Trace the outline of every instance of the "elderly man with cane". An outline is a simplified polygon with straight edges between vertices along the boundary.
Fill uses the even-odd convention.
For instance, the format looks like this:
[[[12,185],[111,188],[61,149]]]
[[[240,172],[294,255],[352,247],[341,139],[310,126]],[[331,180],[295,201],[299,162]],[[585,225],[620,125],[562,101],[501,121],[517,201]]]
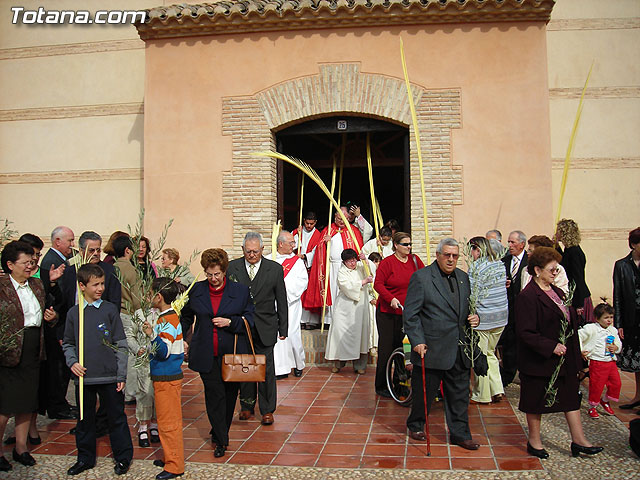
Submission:
[[[469,345],[466,326],[476,327],[479,323],[478,315],[469,315],[469,304],[470,286],[467,274],[456,267],[460,248],[454,238],[445,238],[439,244],[436,251],[436,261],[411,275],[403,313],[404,330],[412,346],[411,361],[414,366],[412,373],[412,400],[411,411],[407,421],[410,438],[419,441],[429,440],[424,433],[428,412],[441,382],[443,383],[445,412],[451,443],[469,450],[478,450],[479,444],[473,441],[469,428],[468,417],[470,370],[471,361],[465,352],[465,345]]]

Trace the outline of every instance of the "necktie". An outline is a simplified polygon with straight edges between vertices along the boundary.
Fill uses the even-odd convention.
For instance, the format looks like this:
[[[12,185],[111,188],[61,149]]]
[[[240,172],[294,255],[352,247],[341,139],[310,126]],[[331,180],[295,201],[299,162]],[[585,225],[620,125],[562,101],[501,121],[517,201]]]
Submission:
[[[511,276],[512,278],[516,276],[518,269],[519,265],[519,261],[517,257],[514,257],[514,261],[513,266],[511,270]]]
[[[256,273],[255,270],[255,266],[254,264],[250,264],[249,269],[249,277],[252,282],[255,277]]]

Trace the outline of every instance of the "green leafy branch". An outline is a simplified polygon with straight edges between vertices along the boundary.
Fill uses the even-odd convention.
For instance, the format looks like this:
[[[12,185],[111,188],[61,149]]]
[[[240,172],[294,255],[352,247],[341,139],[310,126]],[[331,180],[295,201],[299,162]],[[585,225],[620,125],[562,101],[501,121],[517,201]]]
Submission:
[[[562,355],[559,359],[558,364],[555,369],[545,390],[545,407],[552,407],[557,401],[557,396],[558,390],[556,386],[557,379],[562,366],[565,360],[566,355]],[[569,322],[569,319],[563,311],[558,339],[558,342],[565,346],[569,337],[574,333]],[[569,285],[568,292],[563,301],[563,305],[568,308],[570,308],[575,290],[575,282],[572,281]]]

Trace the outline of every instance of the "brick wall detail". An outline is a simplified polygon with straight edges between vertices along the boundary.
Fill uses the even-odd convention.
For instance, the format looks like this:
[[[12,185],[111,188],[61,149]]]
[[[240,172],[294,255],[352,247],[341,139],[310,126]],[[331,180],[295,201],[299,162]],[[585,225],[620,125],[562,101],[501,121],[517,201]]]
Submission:
[[[242,239],[247,230],[257,230],[268,239],[277,214],[276,161],[250,156],[253,152],[275,148],[274,132],[284,127],[319,117],[340,114],[371,116],[410,127],[411,223],[415,251],[423,253],[425,240],[423,222],[418,158],[406,88],[402,79],[377,74],[361,73],[359,64],[319,64],[319,74],[293,79],[273,86],[252,96],[229,97],[223,98],[222,125],[223,135],[232,135],[233,161],[232,170],[223,173],[223,207],[233,210],[234,231],[231,255],[240,254]],[[459,88],[428,90],[418,85],[412,85],[412,89],[420,131],[431,243],[435,246],[441,237],[453,234],[453,206],[463,204],[462,167],[451,164],[451,129],[461,128],[461,101]]]

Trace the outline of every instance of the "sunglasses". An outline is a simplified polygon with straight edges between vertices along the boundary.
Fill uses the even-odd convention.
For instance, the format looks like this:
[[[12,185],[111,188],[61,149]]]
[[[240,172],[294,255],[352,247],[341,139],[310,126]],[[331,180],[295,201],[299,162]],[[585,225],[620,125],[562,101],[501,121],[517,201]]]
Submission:
[[[411,242],[400,242],[402,243],[399,243],[397,244],[405,247],[409,247],[413,245],[412,244]]]

